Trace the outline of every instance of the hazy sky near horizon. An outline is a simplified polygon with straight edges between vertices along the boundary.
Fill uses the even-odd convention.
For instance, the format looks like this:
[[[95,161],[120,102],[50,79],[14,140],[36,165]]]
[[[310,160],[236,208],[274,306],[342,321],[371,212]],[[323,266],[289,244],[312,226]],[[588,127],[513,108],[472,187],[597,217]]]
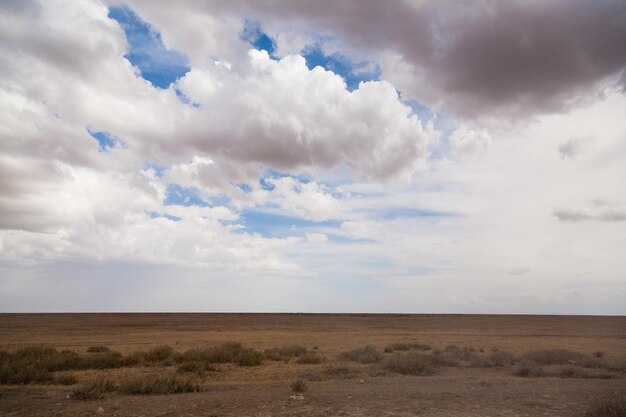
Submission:
[[[0,2],[0,311],[235,311],[626,314],[626,2],[617,0],[467,1],[211,1],[7,0]]]

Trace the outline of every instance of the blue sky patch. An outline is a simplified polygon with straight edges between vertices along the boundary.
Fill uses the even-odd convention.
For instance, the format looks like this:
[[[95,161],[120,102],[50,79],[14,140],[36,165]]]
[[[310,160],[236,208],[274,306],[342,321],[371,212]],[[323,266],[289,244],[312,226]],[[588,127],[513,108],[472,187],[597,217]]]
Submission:
[[[306,59],[307,68],[312,69],[318,66],[331,71],[340,76],[345,80],[348,90],[353,91],[357,89],[360,82],[372,81],[380,79],[381,71],[378,66],[371,68],[368,61],[354,62],[347,56],[339,53],[335,53],[328,55],[324,53],[320,44],[306,46],[301,52],[302,56]]]
[[[182,53],[166,49],[162,41],[161,35],[139,17],[133,10],[126,6],[111,6],[109,10],[108,17],[117,21],[124,30],[130,49],[125,56],[131,63],[140,69],[142,77],[150,82],[156,87],[165,88],[190,71],[187,58]]]
[[[310,232],[321,227],[340,228],[340,222],[335,220],[329,220],[318,222],[303,219],[299,218],[250,209],[244,209],[240,215],[240,219],[247,233],[257,233],[267,237],[283,237],[297,235],[304,235],[305,232]]]
[[[271,57],[276,48],[276,42],[263,31],[261,23],[257,20],[246,19],[244,22],[244,28],[241,34],[241,39],[246,41],[257,50],[265,50]]]
[[[157,218],[165,218],[169,220],[177,222],[181,220],[183,218],[176,216],[175,216],[165,213],[161,214],[153,211],[151,212],[147,212],[147,213],[152,219]]]
[[[164,201],[164,205],[170,205],[193,206],[206,207],[210,205],[200,197],[197,189],[192,187],[186,188],[176,184],[168,184],[166,191],[166,196]]]
[[[117,146],[124,146],[123,142],[108,132],[104,131],[95,131],[88,128],[87,131],[92,137],[98,141],[99,145],[99,152],[105,152],[108,150]]]

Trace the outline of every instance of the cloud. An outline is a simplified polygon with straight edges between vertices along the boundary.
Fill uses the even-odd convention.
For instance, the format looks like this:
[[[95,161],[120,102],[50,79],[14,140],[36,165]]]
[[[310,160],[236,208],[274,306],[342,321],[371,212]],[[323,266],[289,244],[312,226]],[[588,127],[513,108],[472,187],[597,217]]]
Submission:
[[[133,7],[158,21],[165,38],[179,39],[181,9],[197,14],[198,19],[219,16],[230,20],[252,15],[262,22],[267,33],[279,41],[278,50],[285,54],[299,52],[304,41],[295,42],[290,51],[280,44],[281,39],[292,37],[297,39],[308,38],[311,45],[320,35],[338,39],[353,55],[375,57],[380,63],[384,78],[398,86],[404,96],[466,116],[483,116],[487,114],[503,114],[515,117],[545,112],[560,111],[601,83],[608,81],[622,83],[626,60],[622,41],[626,36],[626,6],[623,2],[606,0],[573,3],[566,0],[497,2],[472,2],[456,5],[435,1],[382,3],[375,1],[324,2],[313,7],[305,0],[284,3],[250,2],[186,2],[168,7],[156,6],[145,0],[132,0]],[[186,44],[178,42],[177,47],[191,49],[206,43],[202,27],[184,29]],[[220,33],[219,38],[227,36],[228,30],[224,25],[212,24],[211,29]]]
[[[582,209],[571,209],[557,210],[553,212],[553,215],[563,222],[578,222],[592,220],[604,222],[617,222],[626,221],[626,208],[617,206],[612,207],[602,203],[596,203],[594,206]]]
[[[566,159],[572,158],[579,154],[584,148],[590,140],[589,138],[572,137],[558,146],[558,151],[561,156],[561,158]]]

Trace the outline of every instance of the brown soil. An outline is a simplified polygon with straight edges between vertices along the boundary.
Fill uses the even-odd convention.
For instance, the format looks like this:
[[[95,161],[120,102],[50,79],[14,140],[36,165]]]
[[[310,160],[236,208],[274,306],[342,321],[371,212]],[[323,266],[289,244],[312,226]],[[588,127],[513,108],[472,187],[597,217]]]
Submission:
[[[316,351],[326,359],[323,364],[313,365],[267,361],[256,367],[220,365],[221,372],[210,372],[201,380],[203,392],[186,394],[133,396],[110,393],[100,400],[80,401],[66,398],[73,388],[52,385],[30,386],[0,386],[0,416],[326,416],[584,416],[585,410],[594,399],[613,392],[626,393],[626,374],[618,372],[612,379],[555,378],[522,378],[513,376],[511,368],[440,368],[434,376],[420,377],[387,373],[375,367],[352,364],[352,373],[345,379],[323,373],[338,353],[371,344],[382,350],[387,344],[397,342],[420,342],[441,349],[450,344],[487,351],[496,348],[520,355],[531,350],[560,348],[586,353],[602,351],[608,361],[626,363],[626,317],[505,316],[433,315],[315,315],[279,314],[1,314],[0,319],[0,349],[11,350],[24,346],[42,345],[85,352],[89,346],[102,345],[126,353],[166,343],[179,351],[226,341],[237,341],[259,350],[275,346],[297,344]],[[81,380],[98,372],[105,372],[113,378],[126,373],[155,372],[159,370],[136,367],[105,371],[81,371],[74,374]],[[301,399],[292,399],[291,384],[297,378],[306,379],[308,388]]]

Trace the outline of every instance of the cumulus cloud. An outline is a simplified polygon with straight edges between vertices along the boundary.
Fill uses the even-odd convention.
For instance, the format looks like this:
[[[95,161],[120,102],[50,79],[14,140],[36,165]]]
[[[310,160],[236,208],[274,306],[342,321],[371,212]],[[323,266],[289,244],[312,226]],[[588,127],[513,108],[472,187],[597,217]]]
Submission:
[[[186,11],[192,10],[199,16],[221,16],[225,19],[242,16],[256,15],[275,39],[298,38],[290,50],[279,44],[279,50],[285,54],[298,52],[306,38],[313,43],[320,35],[335,36],[356,56],[376,56],[380,62],[384,77],[393,82],[406,96],[468,116],[473,116],[495,113],[519,116],[563,109],[598,83],[610,79],[621,84],[626,61],[623,40],[626,36],[626,6],[623,2],[610,0],[575,2],[564,0],[496,2],[466,2],[461,5],[435,1],[381,3],[377,1],[318,2],[313,8],[306,0],[284,3],[262,2],[184,2]],[[180,3],[166,7],[143,0],[133,0],[132,4],[143,13],[158,20],[166,38],[178,39]],[[185,29],[186,48],[191,50],[204,43],[203,27]],[[208,27],[224,36],[229,31],[226,27],[214,24]]]

